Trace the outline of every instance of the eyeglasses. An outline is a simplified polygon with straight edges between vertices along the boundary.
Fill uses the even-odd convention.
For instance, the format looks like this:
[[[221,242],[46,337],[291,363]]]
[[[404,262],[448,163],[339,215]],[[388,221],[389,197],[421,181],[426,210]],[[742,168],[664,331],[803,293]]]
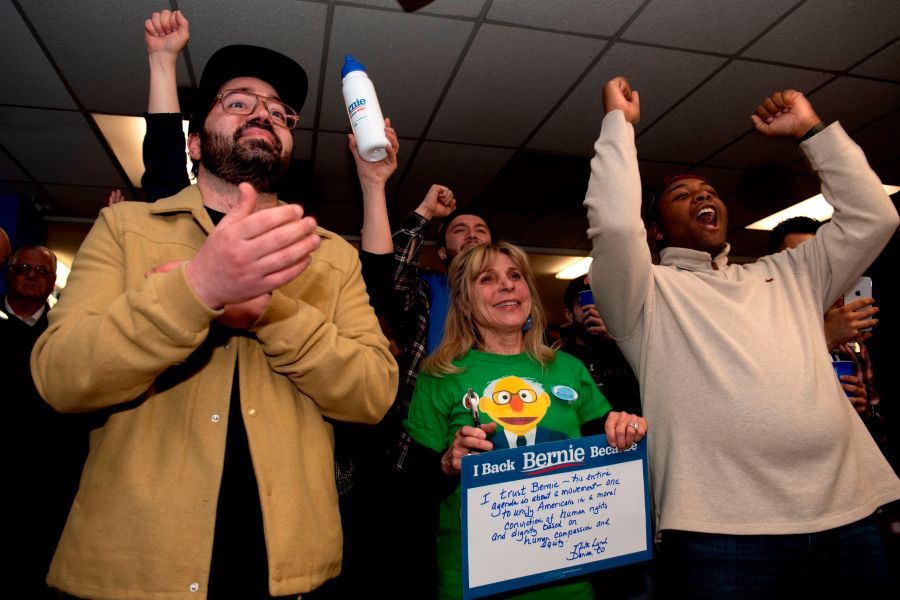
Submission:
[[[499,405],[505,405],[509,403],[514,395],[518,396],[522,402],[530,404],[537,399],[535,393],[530,390],[525,389],[514,392],[503,390],[493,393],[493,398],[494,402]]]
[[[216,96],[214,103],[220,102],[224,111],[228,113],[243,115],[248,115],[254,112],[261,101],[274,123],[285,128],[292,130],[298,125],[300,117],[296,111],[282,102],[278,99],[256,94],[246,90],[225,90]]]
[[[26,263],[20,263],[18,264],[10,265],[8,270],[17,275],[22,276],[33,272],[40,276],[47,276],[53,273],[51,269],[42,265],[33,265]]]

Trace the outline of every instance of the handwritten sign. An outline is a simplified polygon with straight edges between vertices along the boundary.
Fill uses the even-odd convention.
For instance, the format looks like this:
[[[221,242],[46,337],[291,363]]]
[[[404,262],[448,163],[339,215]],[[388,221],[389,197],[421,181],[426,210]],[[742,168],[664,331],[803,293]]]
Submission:
[[[646,439],[622,452],[607,445],[606,435],[601,435],[473,455],[463,458],[461,485],[462,510],[463,598],[473,598],[566,578],[651,558],[651,541]]]

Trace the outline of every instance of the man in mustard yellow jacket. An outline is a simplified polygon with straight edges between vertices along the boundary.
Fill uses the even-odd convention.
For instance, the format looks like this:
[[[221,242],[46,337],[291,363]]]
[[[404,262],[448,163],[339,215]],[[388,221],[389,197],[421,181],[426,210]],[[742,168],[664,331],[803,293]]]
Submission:
[[[397,388],[397,368],[368,301],[356,251],[336,235],[322,229],[296,205],[278,203],[274,188],[292,157],[292,132],[308,89],[305,71],[293,60],[264,48],[232,45],[215,53],[203,71],[187,147],[198,169],[197,185],[153,204],[127,202],[105,209],[79,251],[66,289],[32,355],[32,372],[41,395],[60,412],[106,411],[105,425],[94,430],[80,488],[48,575],[48,584],[82,598],[254,598],[306,593],[340,572],[342,536],[334,481],[332,430],[323,418],[376,423],[390,406]]]

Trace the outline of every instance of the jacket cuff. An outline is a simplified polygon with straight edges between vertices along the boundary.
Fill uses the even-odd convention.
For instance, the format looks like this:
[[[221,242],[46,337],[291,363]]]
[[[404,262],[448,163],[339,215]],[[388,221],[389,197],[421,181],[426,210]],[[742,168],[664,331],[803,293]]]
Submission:
[[[840,124],[836,121],[817,134],[800,143],[800,146],[806,155],[813,169],[817,171],[821,170],[823,164],[833,155],[837,152],[841,151],[846,144],[853,143]]]
[[[198,333],[208,328],[211,321],[223,313],[223,310],[209,309],[195,293],[188,282],[185,272],[185,265],[181,265],[178,269],[156,276],[151,277],[147,284],[152,286],[154,295],[159,299],[161,306],[165,308],[169,320],[173,323],[187,332]]]
[[[415,235],[420,235],[422,230],[428,225],[430,221],[421,215],[414,211],[411,211],[407,217],[403,228]]]

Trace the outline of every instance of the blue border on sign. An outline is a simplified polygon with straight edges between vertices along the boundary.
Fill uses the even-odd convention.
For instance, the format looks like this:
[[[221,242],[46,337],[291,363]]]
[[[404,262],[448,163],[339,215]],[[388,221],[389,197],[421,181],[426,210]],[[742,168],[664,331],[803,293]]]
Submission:
[[[475,598],[530,586],[544,584],[619,566],[652,559],[652,535],[650,515],[649,478],[646,437],[631,450],[619,451],[609,447],[605,434],[516,448],[499,450],[462,457],[461,470],[461,516],[463,591],[463,599]],[[646,550],[626,555],[592,561],[566,568],[549,570],[522,577],[471,588],[469,584],[468,517],[468,490],[516,480],[525,480],[550,473],[557,474],[636,461],[641,461],[644,480],[645,524]],[[525,452],[534,452],[537,447],[543,453],[581,448],[585,449],[586,456],[581,462],[562,462],[527,471],[522,470]],[[508,465],[511,460],[515,469],[486,474],[481,472],[483,464]],[[592,447],[606,448],[612,453],[591,458],[588,449]]]

